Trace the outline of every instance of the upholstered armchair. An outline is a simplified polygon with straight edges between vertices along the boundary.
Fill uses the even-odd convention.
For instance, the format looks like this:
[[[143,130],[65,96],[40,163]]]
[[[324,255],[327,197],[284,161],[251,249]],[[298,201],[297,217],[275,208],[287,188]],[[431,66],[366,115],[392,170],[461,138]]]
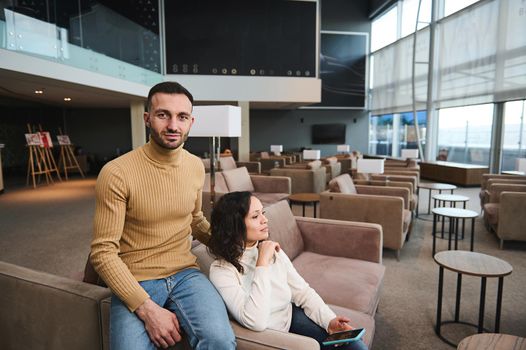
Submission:
[[[293,216],[289,205],[284,201],[265,207],[271,239],[280,243],[281,247],[288,256],[299,273],[322,298],[337,314],[349,317],[357,325],[367,329],[363,341],[370,347],[374,336],[375,328],[374,316],[377,309],[386,268],[382,265],[382,229],[379,225],[363,223],[297,217]],[[239,342],[244,338],[252,343],[259,341],[261,345],[251,349],[266,349],[274,345],[274,349],[319,349],[319,345],[305,342],[308,338],[288,333],[268,330],[261,332],[254,332],[239,326],[235,321],[231,321],[239,348],[247,348],[245,342]],[[201,270],[207,275],[213,258],[208,254],[205,245],[199,244],[192,251],[197,257]]]
[[[320,218],[373,223],[381,225],[383,230],[383,247],[392,249],[396,251],[396,258],[399,259],[400,250],[403,246],[411,227],[411,220],[412,216],[409,205],[410,189],[403,187],[354,185],[352,178],[347,174],[342,174],[329,182],[329,191],[320,193]]]
[[[409,209],[414,215],[418,202],[418,197],[415,191],[413,182],[409,181],[394,181],[389,178],[379,180],[358,180],[352,179],[356,186],[357,185],[381,186],[394,187],[398,187],[407,188],[409,191]]]
[[[269,171],[272,176],[285,176],[291,178],[291,193],[319,193],[325,190],[326,186],[326,178],[327,176],[325,167],[321,165],[321,161],[312,161],[314,162],[296,164],[289,166],[274,168]]]
[[[246,167],[249,173],[254,174],[261,174],[261,163],[256,161],[252,161],[246,162],[235,161],[232,156],[228,156],[219,158],[220,168],[222,171],[235,169],[239,167]]]
[[[484,205],[484,219],[487,226],[496,233],[500,241],[500,248],[502,249],[505,240],[511,240],[526,241],[526,184],[511,184],[495,183],[488,188],[489,194],[489,202]]]
[[[342,165],[338,159],[339,158],[333,157],[328,157],[322,160],[323,167],[324,166],[325,166],[327,175],[326,181],[329,181],[337,176],[341,174],[341,169]]]
[[[481,180],[481,189],[479,195],[480,200],[481,210],[483,210],[485,204],[489,202],[489,193],[488,188],[491,184],[498,183],[514,183],[519,184],[526,183],[526,176],[516,175],[494,174],[483,174]]]
[[[279,176],[249,175],[246,167],[241,167],[230,170],[215,173],[215,201],[217,201],[220,197],[226,193],[237,191],[251,191],[264,205],[268,205],[281,200],[287,199],[291,192],[291,179],[287,177]],[[202,206],[204,215],[210,220],[211,209],[210,176],[206,173],[202,197]]]

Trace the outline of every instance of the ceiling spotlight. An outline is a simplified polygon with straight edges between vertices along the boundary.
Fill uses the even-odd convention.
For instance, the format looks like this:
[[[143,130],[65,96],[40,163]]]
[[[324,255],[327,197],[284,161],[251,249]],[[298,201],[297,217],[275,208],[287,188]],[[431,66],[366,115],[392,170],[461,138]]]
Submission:
[[[43,90],[35,90],[34,93],[37,94],[43,94]]]
[[[71,99],[70,97],[66,97],[65,96],[64,101],[68,102],[72,100]]]

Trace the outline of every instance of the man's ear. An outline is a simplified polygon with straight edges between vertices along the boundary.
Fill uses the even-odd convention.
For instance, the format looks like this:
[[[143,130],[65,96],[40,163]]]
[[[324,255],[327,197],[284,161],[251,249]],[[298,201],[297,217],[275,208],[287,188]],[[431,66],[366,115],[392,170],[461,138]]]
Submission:
[[[148,112],[145,112],[143,116],[145,124],[149,129],[151,127],[150,120],[150,116]]]

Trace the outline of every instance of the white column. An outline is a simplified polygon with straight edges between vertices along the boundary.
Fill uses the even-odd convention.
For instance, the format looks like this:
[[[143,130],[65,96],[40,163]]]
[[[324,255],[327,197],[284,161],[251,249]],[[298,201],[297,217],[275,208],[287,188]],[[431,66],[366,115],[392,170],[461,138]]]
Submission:
[[[239,161],[249,161],[250,151],[250,110],[249,105],[251,104],[247,101],[238,101],[238,106],[241,107],[242,122],[241,131],[241,136],[238,140],[238,153]]]
[[[140,101],[134,101],[130,103],[131,130],[132,142],[132,148],[135,149],[145,144],[147,140],[146,139],[146,131],[143,117],[145,110],[144,102]]]

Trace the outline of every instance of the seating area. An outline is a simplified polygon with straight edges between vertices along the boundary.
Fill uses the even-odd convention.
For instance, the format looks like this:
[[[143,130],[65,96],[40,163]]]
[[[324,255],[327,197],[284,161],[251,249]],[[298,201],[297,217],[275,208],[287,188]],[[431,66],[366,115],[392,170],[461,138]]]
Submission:
[[[248,177],[255,190],[263,192],[263,188],[283,190],[284,198],[265,204],[272,238],[280,243],[298,271],[337,313],[348,316],[356,323],[366,328],[365,342],[373,349],[385,349],[392,346],[392,331],[397,332],[399,341],[404,346],[395,348],[440,348],[444,345],[434,333],[432,320],[436,311],[436,297],[437,269],[431,257],[431,222],[414,218],[405,224],[410,225],[411,239],[406,241],[407,233],[402,229],[392,230],[395,220],[401,220],[390,215],[396,210],[389,208],[391,201],[399,204],[398,215],[411,219],[409,202],[413,183],[387,180],[353,180],[347,173],[332,179],[327,190],[322,191],[319,211],[322,218],[300,217],[301,208],[294,204],[291,209],[286,199],[291,187],[291,178],[256,175],[249,175],[245,167],[216,173],[216,185],[223,190],[236,190],[247,184],[240,179]],[[88,250],[90,231],[82,221],[87,219],[83,213],[71,233],[84,232],[77,249],[53,253],[71,262],[65,265],[61,262],[54,266],[40,263],[38,267],[26,259],[24,263],[5,250],[0,265],[0,283],[3,293],[0,321],[6,331],[0,342],[0,348],[12,349],[11,344],[18,344],[18,339],[24,338],[27,348],[42,348],[108,349],[108,337],[109,289],[81,282]],[[521,271],[526,265],[521,263],[524,256],[523,237],[503,236],[505,250],[500,250],[501,234],[507,228],[501,221],[495,228],[495,234],[487,230],[483,222],[492,214],[485,214],[476,220],[475,251],[483,251],[506,260],[513,266],[514,272],[505,282],[501,331],[521,335],[518,329],[525,316],[512,310],[525,301],[515,298],[521,280],[526,280]],[[276,348],[299,349],[317,349],[317,344],[310,339],[301,336],[268,330],[261,332],[249,331],[232,321],[239,349],[272,349]],[[525,192],[510,192],[510,190],[523,190],[524,185],[506,183],[499,188],[497,184],[491,185],[489,204],[494,204],[497,197],[499,206],[498,218],[513,216],[516,225],[525,225],[516,220],[522,215],[516,211],[506,214],[507,196],[511,195],[511,207],[520,210],[524,207]],[[479,211],[479,188],[461,188],[455,192],[469,197],[468,208]],[[206,272],[211,260],[204,245],[194,244],[193,253],[197,256],[202,269]],[[25,249],[35,251],[33,246],[46,247],[45,241],[49,235],[41,230],[24,243]],[[363,204],[346,208],[339,196],[363,198]],[[466,279],[464,289],[476,298],[478,283]],[[406,320],[415,333],[410,335],[405,333],[407,327],[392,323],[398,318]],[[478,304],[471,305],[468,297],[464,296],[463,307],[470,312],[477,312]],[[378,213],[385,215],[390,222],[366,220]],[[332,211],[357,216],[349,218],[329,218]],[[42,313],[60,315],[49,322],[41,323]],[[0,202],[1,214],[10,215],[11,207],[7,208]],[[15,325],[28,321],[34,327],[20,328]],[[487,291],[489,299],[494,298],[496,291],[492,287]],[[42,188],[37,197],[45,197],[47,188]],[[326,202],[338,204],[338,209],[326,206]],[[13,241],[5,241],[13,250],[17,249]],[[354,186],[356,193],[350,195],[348,186]],[[189,345],[182,343],[176,348],[187,349]],[[383,190],[400,192],[398,197]],[[406,287],[419,285],[421,290]],[[11,193],[2,197],[10,201]],[[486,183],[495,180],[484,177]],[[22,191],[26,202],[30,198]],[[65,200],[64,205],[71,207],[70,203]],[[74,255],[79,261],[70,261]],[[367,215],[360,210],[370,211]]]

